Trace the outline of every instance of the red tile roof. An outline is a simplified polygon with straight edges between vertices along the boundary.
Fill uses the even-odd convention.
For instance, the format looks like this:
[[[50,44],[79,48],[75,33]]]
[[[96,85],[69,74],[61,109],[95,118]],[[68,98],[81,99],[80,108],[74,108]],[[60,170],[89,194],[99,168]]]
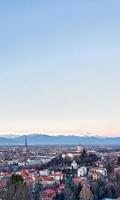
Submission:
[[[83,179],[79,178],[74,178],[72,179],[75,184],[78,184],[83,182]]]
[[[41,193],[41,198],[44,199],[51,198],[51,199],[55,197],[56,196],[56,192],[54,190],[50,189],[47,189]]]

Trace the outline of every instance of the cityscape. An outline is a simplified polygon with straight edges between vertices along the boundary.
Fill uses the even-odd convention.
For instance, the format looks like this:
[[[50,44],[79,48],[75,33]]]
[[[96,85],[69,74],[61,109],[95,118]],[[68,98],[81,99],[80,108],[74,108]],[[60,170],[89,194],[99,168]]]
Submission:
[[[120,200],[120,0],[18,0],[4,0],[0,2],[0,200]]]
[[[2,146],[0,148],[0,198],[4,200],[10,199],[41,200],[70,200],[90,200],[97,199],[95,200],[104,199],[120,199],[120,145],[108,145],[110,144],[102,145],[85,145],[80,144],[72,145],[73,144],[65,145],[29,145],[28,140],[30,135],[24,135],[24,144],[20,145],[12,146],[14,145]]]

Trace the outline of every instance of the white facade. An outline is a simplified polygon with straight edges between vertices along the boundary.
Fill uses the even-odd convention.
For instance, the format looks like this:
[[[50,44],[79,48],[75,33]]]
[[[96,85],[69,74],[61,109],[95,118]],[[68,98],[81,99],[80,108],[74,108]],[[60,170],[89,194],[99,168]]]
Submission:
[[[66,154],[62,154],[62,158],[65,159],[66,158]]]
[[[107,169],[105,168],[100,168],[96,170],[96,171],[100,173],[104,176],[107,177]]]
[[[47,176],[51,173],[47,170],[48,169],[39,171],[40,176]]]
[[[41,165],[42,163],[41,159],[32,159],[34,160],[28,159],[26,163],[26,165],[30,166],[33,165]]]
[[[67,153],[67,156],[72,159],[74,156],[72,153]]]
[[[78,164],[74,161],[71,163],[71,167],[74,169],[77,169],[78,168]]]
[[[42,164],[46,164],[51,161],[52,158],[41,158],[41,160]]]
[[[53,170],[52,175],[55,181],[59,181],[63,179],[63,175],[62,172],[54,172]]]
[[[107,177],[107,169],[106,168],[102,168],[98,167],[99,168],[93,168],[89,171],[94,171],[98,172],[104,176]]]
[[[82,145],[78,145],[77,147],[77,151],[82,151],[83,149]]]
[[[83,166],[84,167],[80,167],[77,172],[78,177],[82,177],[86,175],[87,173],[87,168]]]

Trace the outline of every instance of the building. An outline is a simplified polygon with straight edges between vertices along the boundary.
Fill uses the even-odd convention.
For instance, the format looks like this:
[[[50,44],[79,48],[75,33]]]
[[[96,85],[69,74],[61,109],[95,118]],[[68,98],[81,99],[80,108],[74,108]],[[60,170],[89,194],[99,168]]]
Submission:
[[[77,151],[80,152],[83,150],[82,144],[81,146],[80,143],[77,147]]]
[[[35,166],[36,165],[41,166],[42,164],[42,162],[40,158],[36,158],[32,159],[27,159],[26,164],[25,162],[26,166]]]
[[[45,169],[46,170],[40,170],[39,172],[40,176],[46,176],[50,175],[50,174],[49,170]]]
[[[72,180],[75,185],[77,185],[81,184],[82,185],[86,183],[86,180],[83,178],[74,177]]]
[[[28,149],[27,138],[27,134],[25,137],[25,144],[23,150],[24,153],[27,153]]]
[[[71,167],[74,169],[77,169],[78,168],[78,164],[74,161],[71,163]]]
[[[101,173],[100,173],[96,171],[95,170],[92,174],[92,179],[96,181],[100,179],[101,177]]]
[[[40,198],[38,199],[43,200],[53,200],[56,196],[56,192],[53,190],[51,189],[47,189],[40,194]]]
[[[77,171],[78,178],[79,177],[84,177],[87,173],[87,169],[84,165],[83,167],[80,167]]]
[[[105,177],[107,177],[107,170],[108,169],[104,168],[94,167],[96,168],[92,168],[89,173],[93,172],[91,173],[96,172],[97,172],[104,176]]]
[[[63,179],[64,176],[63,173],[58,171],[59,172],[52,172],[52,175],[55,181],[59,181]]]

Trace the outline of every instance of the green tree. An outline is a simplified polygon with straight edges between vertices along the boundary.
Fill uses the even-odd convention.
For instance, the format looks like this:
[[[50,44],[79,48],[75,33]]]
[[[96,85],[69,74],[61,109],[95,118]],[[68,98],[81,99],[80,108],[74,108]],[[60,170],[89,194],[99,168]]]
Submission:
[[[31,200],[31,196],[29,191],[25,183],[24,182],[23,178],[19,175],[18,174],[14,174],[10,177],[10,181],[9,179],[7,186],[7,189],[3,194],[1,198],[3,199],[1,200]]]
[[[79,200],[79,194],[82,188],[81,184],[76,185],[75,183],[72,187],[72,191],[74,196],[77,200]]]
[[[72,194],[70,198],[70,200],[77,200],[76,196],[73,194]]]
[[[23,185],[24,183],[24,179],[18,174],[13,174],[10,179],[10,184],[17,185]]]
[[[93,200],[93,195],[89,187],[85,185],[85,187],[84,185],[81,191],[79,196],[79,200]]]

